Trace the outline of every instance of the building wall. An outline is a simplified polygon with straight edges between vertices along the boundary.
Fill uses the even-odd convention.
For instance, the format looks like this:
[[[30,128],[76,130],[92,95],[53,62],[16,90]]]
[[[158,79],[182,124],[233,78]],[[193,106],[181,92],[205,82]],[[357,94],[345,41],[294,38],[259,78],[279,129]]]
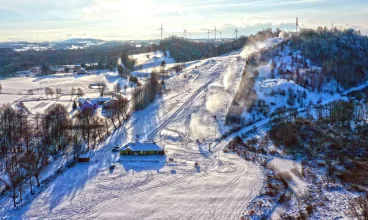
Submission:
[[[164,151],[145,151],[141,152],[137,152],[139,156],[140,155],[164,155]],[[135,152],[129,151],[120,151],[120,154],[123,155],[134,155]]]

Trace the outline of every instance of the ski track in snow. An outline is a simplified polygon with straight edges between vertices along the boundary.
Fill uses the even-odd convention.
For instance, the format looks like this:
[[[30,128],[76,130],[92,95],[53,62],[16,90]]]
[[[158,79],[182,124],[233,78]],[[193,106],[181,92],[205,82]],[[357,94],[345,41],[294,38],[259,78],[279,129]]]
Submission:
[[[260,167],[248,162],[233,154],[224,154],[222,150],[234,135],[219,143],[209,152],[207,147],[208,141],[199,145],[195,142],[190,127],[191,117],[193,113],[197,112],[211,115],[200,102],[208,87],[212,84],[223,86],[224,74],[234,74],[225,76],[235,82],[240,81],[245,62],[240,57],[240,51],[226,56],[211,58],[196,69],[200,73],[190,80],[185,79],[189,84],[172,90],[143,111],[137,112],[105,141],[94,154],[90,163],[86,164],[79,164],[69,169],[58,177],[39,195],[32,202],[16,212],[7,211],[8,218],[65,219],[239,219],[250,201],[259,193],[262,179]],[[174,165],[165,165],[166,158],[154,157],[160,162],[130,162],[124,161],[124,157],[111,153],[111,148],[133,140],[137,134],[147,140],[157,140],[159,133],[164,130],[170,131],[179,135],[182,139],[178,142],[161,139],[160,143],[177,155],[174,159],[182,159],[187,162]],[[199,162],[201,167],[197,170],[193,167],[195,161]],[[111,172],[108,167],[113,163],[117,164],[115,169]],[[208,129],[206,139],[210,139],[213,132]],[[227,93],[236,93],[236,88],[232,87]],[[219,114],[225,114],[226,107],[220,110]],[[209,126],[217,122],[213,120],[208,122]],[[218,97],[224,101],[230,98],[228,97]]]

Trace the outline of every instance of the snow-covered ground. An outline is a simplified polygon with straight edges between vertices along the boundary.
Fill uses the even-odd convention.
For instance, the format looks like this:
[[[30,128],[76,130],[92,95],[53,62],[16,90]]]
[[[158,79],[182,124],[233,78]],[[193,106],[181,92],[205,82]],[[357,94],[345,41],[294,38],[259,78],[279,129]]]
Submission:
[[[342,99],[342,95],[338,93],[344,89],[334,80],[326,81],[320,90],[316,89],[312,89],[310,85],[304,87],[297,83],[298,78],[297,75],[306,77],[304,78],[313,81],[309,78],[311,74],[310,71],[320,71],[322,68],[311,65],[311,62],[307,58],[305,61],[308,67],[307,68],[301,64],[304,57],[300,56],[300,51],[292,52],[288,46],[285,46],[284,50],[278,53],[273,58],[262,63],[254,69],[259,75],[255,78],[254,89],[257,95],[256,106],[259,101],[265,102],[262,104],[267,107],[268,114],[271,114],[276,109],[281,107],[301,109],[307,106],[326,103],[332,100]],[[250,120],[257,121],[268,117],[266,115],[260,114],[259,107],[251,111],[245,110],[242,115],[245,120]],[[273,42],[275,43],[280,41],[280,38],[273,38],[266,41],[267,43]],[[288,99],[293,96],[292,100]],[[249,51],[255,51],[253,49]]]
[[[291,181],[290,186],[293,191],[297,196],[301,196],[307,193],[308,191],[307,185],[308,185],[302,177],[301,178],[302,169],[300,164],[294,161],[290,160],[283,159],[277,158],[273,158],[268,164],[267,166],[271,167],[272,170],[276,173],[287,173],[291,176],[292,180]],[[299,173],[301,175],[296,175],[295,173]]]
[[[5,79],[0,81],[3,88],[0,97],[0,105],[5,104],[13,104],[21,100],[32,114],[38,113],[43,113],[45,109],[55,103],[59,103],[65,106],[68,110],[72,110],[72,102],[76,97],[77,95],[71,96],[71,91],[73,87],[76,89],[80,87],[85,94],[83,97],[90,98],[95,98],[100,96],[98,88],[90,88],[89,84],[95,84],[99,82],[105,83],[110,91],[113,91],[113,87],[118,83],[120,83],[122,87],[128,84],[127,80],[118,76],[118,73],[102,71],[98,73],[87,75],[77,75],[62,73],[40,77],[18,77]],[[62,96],[56,100],[56,95],[47,99],[44,90],[47,86],[53,89],[59,88],[62,89]],[[122,90],[123,93],[129,93],[130,89],[129,87],[126,91]]]
[[[262,180],[261,167],[246,161],[234,154],[226,154],[221,151],[224,142],[209,151],[209,145],[214,146],[221,133],[228,129],[224,124],[226,111],[236,91],[244,69],[245,61],[242,57],[247,56],[247,51],[254,51],[247,47],[243,50],[195,63],[197,67],[189,66],[183,73],[175,75],[166,81],[167,91],[163,96],[145,110],[134,113],[128,121],[118,129],[93,153],[91,162],[86,164],[78,164],[60,175],[39,195],[29,204],[16,212],[11,209],[10,198],[6,197],[0,200],[0,209],[6,217],[17,219],[24,218],[111,219],[238,219],[243,215],[248,203],[259,193]],[[127,157],[111,152],[112,148],[134,140],[137,135],[144,140],[154,140],[166,148],[167,156]],[[83,82],[74,81],[72,77],[68,77],[71,82],[70,88],[75,83],[95,83],[96,79],[86,79],[103,76],[102,74],[82,77],[87,80]],[[263,47],[271,45],[278,41],[257,45]],[[194,162],[199,162],[201,168],[194,168]],[[114,170],[109,170],[110,164],[117,164]],[[61,87],[60,79],[52,82]],[[173,158],[175,162],[165,163],[169,158]]]
[[[164,56],[164,53],[160,51],[158,51],[154,52],[146,53],[134,55],[132,56],[136,61],[136,66],[142,66],[142,69],[145,69],[157,67],[161,65],[162,61],[165,61],[166,64],[170,64],[175,63],[174,59],[170,57],[170,55],[169,51],[166,52],[166,56]]]

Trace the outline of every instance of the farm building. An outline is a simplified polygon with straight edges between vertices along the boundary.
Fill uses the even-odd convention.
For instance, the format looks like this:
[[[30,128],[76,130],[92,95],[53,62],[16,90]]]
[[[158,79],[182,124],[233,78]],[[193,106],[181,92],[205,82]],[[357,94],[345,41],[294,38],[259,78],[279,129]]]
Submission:
[[[110,100],[105,102],[103,105],[103,109],[106,109],[104,110],[108,109],[113,108],[117,106],[117,100],[115,99],[110,99]]]
[[[96,98],[80,98],[79,97],[78,102],[80,106],[84,104],[87,101],[94,105],[102,105],[107,102],[113,99],[110,97],[98,97]]]
[[[98,105],[102,105],[107,102],[113,99],[109,97],[99,97],[97,98],[91,99],[91,102]]]
[[[81,155],[78,157],[78,162],[89,162],[90,160],[90,154],[88,153]]]
[[[90,109],[95,109],[93,110],[97,109],[97,105],[96,104],[92,104],[90,101],[86,101],[80,106],[81,108],[81,110]]]
[[[158,144],[154,143],[146,143],[136,142],[134,143],[130,143],[124,146],[119,149],[121,155],[164,155],[164,149],[159,146]]]

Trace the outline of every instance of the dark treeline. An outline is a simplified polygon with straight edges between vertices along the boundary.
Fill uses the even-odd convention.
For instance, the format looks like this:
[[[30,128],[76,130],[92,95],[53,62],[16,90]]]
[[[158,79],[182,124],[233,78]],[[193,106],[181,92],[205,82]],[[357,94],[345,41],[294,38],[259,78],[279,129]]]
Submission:
[[[339,179],[346,183],[352,184],[355,189],[360,190],[360,186],[364,187],[368,186],[367,176],[368,168],[366,161],[368,154],[368,124],[366,124],[368,111],[367,100],[358,102],[356,101],[337,101],[324,105],[317,105],[306,109],[305,113],[301,114],[295,109],[278,108],[275,112],[272,119],[273,125],[269,132],[269,137],[276,146],[284,146],[285,152],[295,158],[302,159],[304,164],[311,160],[320,159],[326,161],[327,172],[326,175],[328,181],[334,182]]]
[[[320,27],[316,30],[304,29],[301,30],[299,37],[292,38],[292,46],[296,49],[300,49],[305,57],[311,60],[315,65],[323,67],[321,73],[327,77],[336,79],[343,87],[348,88],[359,84],[366,80],[366,75],[368,71],[368,37],[360,35],[360,31],[355,31],[351,29],[341,31],[335,28],[334,30],[330,30]]]
[[[160,49],[163,51],[169,50],[171,56],[178,62],[184,62],[196,60],[222,55],[242,48],[248,43],[257,41],[261,41],[271,37],[278,37],[281,30],[277,28],[274,32],[272,29],[266,29],[268,30],[261,31],[253,35],[253,34],[247,37],[242,36],[237,39],[230,41],[218,43],[219,42],[197,42],[174,36],[166,39],[160,42]]]
[[[359,157],[363,155],[367,155],[367,140],[366,135],[367,127],[366,123],[368,110],[367,103],[361,102],[356,102],[337,101],[324,105],[318,105],[306,108],[305,114],[301,114],[295,109],[288,109],[284,107],[275,110],[272,116],[272,127],[270,131],[270,136],[274,143],[288,147],[293,153],[298,152],[303,152],[303,155],[315,156],[317,154],[330,155],[332,159],[338,154],[346,156]],[[316,132],[320,128],[326,129],[331,135],[324,132]],[[356,123],[356,129],[352,129],[351,122]],[[360,137],[355,137],[358,132]],[[306,145],[307,141],[311,144]],[[338,135],[339,131],[342,134]]]
[[[135,89],[133,95],[133,106],[134,110],[140,110],[144,109],[155,100],[158,94],[161,94],[163,87],[164,82],[162,81],[160,82],[158,74],[156,71],[152,71],[151,75],[147,83]]]
[[[217,44],[210,42],[206,43],[202,42],[198,42],[187,40],[183,38],[174,36],[166,39],[160,42],[160,48],[163,52],[167,50],[170,52],[170,56],[174,58],[178,62],[185,62],[205,58],[217,56],[223,54],[239,49],[243,47],[247,39],[246,37],[240,37],[239,39],[229,42]]]
[[[133,54],[149,52],[157,50],[157,45],[154,44],[150,45],[142,45],[142,47],[136,47],[132,44],[116,42],[108,42],[102,45],[87,47],[89,48],[74,50],[59,50],[37,51],[32,50],[21,52],[16,52],[12,50],[0,50],[0,76],[8,76],[15,73],[17,71],[27,70],[36,66],[66,65],[90,63],[98,63],[97,68],[111,69],[116,67],[118,58],[120,57],[122,53],[129,54]]]

